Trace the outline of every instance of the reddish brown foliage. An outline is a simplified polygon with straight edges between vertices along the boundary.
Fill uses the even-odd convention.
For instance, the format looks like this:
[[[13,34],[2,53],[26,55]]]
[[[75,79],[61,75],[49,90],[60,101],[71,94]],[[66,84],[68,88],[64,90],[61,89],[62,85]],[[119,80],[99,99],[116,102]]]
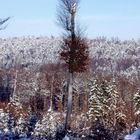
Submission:
[[[87,68],[88,62],[89,64],[89,59],[88,54],[89,56],[88,45],[86,39],[83,39],[79,37],[75,37],[74,41],[73,39],[72,41],[71,36],[67,38],[64,38],[64,43],[62,47],[62,52],[60,53],[61,57],[61,59],[65,61],[67,66],[68,66],[69,70],[69,72],[73,73],[74,72],[82,72],[86,70]]]

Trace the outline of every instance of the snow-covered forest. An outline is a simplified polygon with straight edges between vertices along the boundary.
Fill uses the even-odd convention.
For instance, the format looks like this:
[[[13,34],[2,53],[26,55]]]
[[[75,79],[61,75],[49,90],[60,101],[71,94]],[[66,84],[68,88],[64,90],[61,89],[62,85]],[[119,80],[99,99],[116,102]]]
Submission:
[[[40,1],[38,4],[34,1],[26,3],[26,7],[23,2],[6,3],[7,11],[11,10],[11,15],[14,10],[13,16],[19,12],[18,19],[11,27],[15,26],[14,30],[18,33],[19,25],[22,25],[22,31],[19,37],[14,37],[15,32],[11,37],[0,38],[0,140],[124,140],[133,140],[129,137],[137,135],[140,128],[140,43],[140,39],[121,40],[117,38],[98,37],[91,39],[93,37],[86,37],[84,33],[85,29],[79,24],[80,20],[93,26],[94,28],[90,28],[89,33],[95,32],[98,25],[98,30],[103,34],[100,22],[104,25],[109,26],[109,28],[103,27],[111,35],[111,28],[114,27],[113,32],[120,33],[121,29],[115,31],[118,24],[128,27],[124,21],[137,21],[138,16],[134,17],[126,14],[122,15],[126,7],[126,2],[122,12],[113,15],[113,13],[107,9],[122,9],[117,7],[113,8],[114,2],[110,8],[108,5],[111,1],[106,4],[99,3],[95,6],[96,1],[92,4],[88,3],[82,4],[89,7],[79,14],[78,13],[80,0],[58,0],[56,15],[56,24],[61,30],[61,35],[51,36],[43,35],[38,37],[34,34],[30,36],[34,30],[38,35],[40,30],[51,30],[55,35],[56,29],[51,20],[55,18],[51,17],[52,7],[55,3],[48,4],[48,0],[46,4]],[[11,17],[0,19],[0,32],[6,29],[10,22]],[[126,34],[132,30],[127,31],[125,27],[121,34]],[[24,30],[30,34],[21,37]],[[89,9],[95,10],[93,16]],[[106,9],[103,13],[100,13],[104,8],[105,5]],[[117,24],[110,25],[114,20]],[[43,18],[44,12],[48,17]],[[98,23],[93,24],[95,19]],[[86,16],[86,11],[90,12]],[[41,26],[47,24],[48,27]],[[26,17],[29,19],[21,20]],[[42,14],[40,12],[45,8]],[[24,15],[20,14],[21,13],[24,11]],[[99,13],[95,13],[96,9]],[[24,5],[23,8],[19,5]],[[31,8],[35,9],[32,12]],[[122,5],[118,2],[116,4]],[[96,7],[90,7],[92,5]],[[2,10],[6,9],[2,7]],[[108,13],[104,13],[106,10]],[[36,28],[31,28],[36,26]],[[132,133],[136,135],[131,135]],[[140,138],[140,133],[138,137]]]
[[[104,37],[98,37],[100,38],[92,39],[88,40],[89,45],[90,47],[89,49],[91,61],[91,66],[92,70],[96,73],[100,73],[105,74],[115,74],[124,75],[127,77],[134,75],[138,75],[139,74],[140,66],[140,60],[139,62],[140,56],[139,57],[140,49],[140,40],[128,40],[122,41],[117,38],[108,39]],[[0,45],[1,43],[0,50],[0,59],[1,61],[0,66],[6,68],[13,67],[18,64],[22,65],[23,67],[27,67],[33,65],[37,65],[35,64],[41,65],[51,63],[58,63],[59,61],[59,53],[61,46],[61,40],[60,38],[48,37],[36,37],[30,36],[32,37],[16,37],[12,38],[0,39]]]
[[[65,120],[67,101],[67,76],[68,72],[62,60],[60,60],[58,53],[60,51],[62,40],[54,37],[16,37],[12,38],[0,39],[0,102],[0,123],[1,133],[19,138],[26,137],[41,139],[54,139],[56,136],[60,138],[63,134],[63,129]],[[140,54],[140,40],[132,40],[122,41],[116,38],[108,39],[101,37],[100,38],[87,40],[89,45],[90,63],[86,72],[75,74],[75,77],[73,87],[73,101],[71,121],[71,128],[69,128],[69,136],[81,139],[87,139],[91,137],[97,138],[102,137],[113,140],[121,138],[130,131],[137,127],[139,120],[140,109],[139,105],[140,99],[140,91],[139,87],[140,79]]]

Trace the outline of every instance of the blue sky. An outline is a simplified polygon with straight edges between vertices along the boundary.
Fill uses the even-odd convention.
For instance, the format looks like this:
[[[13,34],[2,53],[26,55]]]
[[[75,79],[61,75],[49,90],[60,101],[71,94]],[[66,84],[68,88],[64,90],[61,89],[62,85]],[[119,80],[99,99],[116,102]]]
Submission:
[[[78,16],[79,23],[86,28],[86,35],[91,38],[94,38],[100,36],[105,36],[109,38],[114,37],[118,37],[121,39],[129,39],[136,38],[134,39],[140,38],[140,0],[81,0],[79,7]],[[8,27],[4,30],[0,32],[0,37],[23,36],[31,35],[40,36],[57,36],[61,35],[62,31],[56,24],[56,12],[58,4],[58,0],[0,0],[0,19],[8,16],[12,17],[8,23]]]

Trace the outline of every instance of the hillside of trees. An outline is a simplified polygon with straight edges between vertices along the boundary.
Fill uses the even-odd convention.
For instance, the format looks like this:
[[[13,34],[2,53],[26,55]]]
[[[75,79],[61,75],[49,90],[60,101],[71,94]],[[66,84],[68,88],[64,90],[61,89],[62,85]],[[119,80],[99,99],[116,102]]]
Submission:
[[[125,75],[128,77],[132,75],[138,75],[139,73],[140,67],[140,60],[139,62],[140,56],[139,57],[140,49],[140,40],[130,40],[122,41],[117,38],[107,39],[104,37],[99,37],[99,38],[87,40],[89,44],[90,48],[89,49],[90,54],[91,64],[90,66],[95,73],[99,73],[106,74],[114,74]],[[13,67],[18,64],[22,65],[23,67],[27,67],[29,66],[38,64],[39,65],[50,63],[55,63],[59,62],[59,56],[58,51],[59,53],[62,41],[62,40],[58,38],[50,37],[51,38],[45,37],[14,37],[16,38],[12,38],[0,39],[0,48],[1,52],[0,57],[1,62],[0,64],[1,68],[9,68]]]
[[[14,131],[15,132],[20,130],[23,136],[26,134],[41,137],[47,134],[52,140],[55,134],[59,135],[58,131],[64,124],[67,102],[67,80],[68,70],[58,54],[61,48],[62,40],[58,38],[50,37],[16,37],[14,38],[0,39],[0,106],[1,110],[0,117],[0,126]],[[74,73],[73,94],[73,100],[71,122],[71,127],[69,133],[75,137],[79,138],[92,137],[93,135],[98,137],[108,137],[113,140],[120,139],[128,132],[132,131],[138,125],[140,112],[139,101],[140,103],[140,91],[139,87],[140,81],[140,40],[133,40],[121,41],[117,38],[107,39],[104,37],[99,37],[101,38],[87,40],[89,45],[90,61],[88,69],[83,73]]]
[[[85,30],[79,23],[80,20],[86,23],[90,23],[93,27],[93,36],[96,31],[100,31],[104,28],[100,26],[100,30],[95,30],[96,26],[95,20],[99,22],[105,21],[105,26],[108,24],[109,28],[104,27],[111,34],[110,28],[115,27],[117,30],[118,22],[115,26],[114,21],[120,21],[119,26],[122,24],[121,19],[123,22],[123,26],[127,24],[124,22],[140,18],[137,16],[133,18],[132,15],[117,14],[113,15],[113,11],[109,13],[106,3],[105,7],[99,5],[103,14],[92,11],[86,15],[84,11],[78,14],[80,0],[57,0],[56,23],[61,29],[61,36],[55,37],[54,36],[48,37],[43,36],[37,37],[33,36],[4,38],[0,38],[0,140],[120,140],[129,139],[138,133],[135,129],[140,130],[140,43],[140,39],[122,40],[118,38],[112,38],[100,37],[92,39],[85,37]],[[52,12],[51,5],[55,6],[55,1],[53,4],[41,2],[40,3],[45,5],[45,9],[34,1],[27,3],[20,3],[23,7],[16,3],[5,3],[9,14],[13,14],[10,10],[14,11],[14,24],[10,27],[16,27],[2,35],[7,35],[11,31],[10,36],[19,33],[18,28],[23,28],[20,35],[25,33],[32,34],[33,29],[38,34],[46,33],[52,30],[56,34],[57,30],[50,20],[54,19],[49,12]],[[10,24],[11,16],[4,18],[0,18],[0,31],[5,29]],[[29,32],[27,24],[33,27]],[[24,17],[22,13],[26,5],[26,11],[24,10]],[[111,16],[105,13],[105,9]],[[128,34],[123,27],[125,34]],[[85,7],[83,10],[89,11]],[[20,16],[15,16],[17,12]],[[90,9],[90,3],[87,3]],[[5,15],[7,12],[1,12]],[[13,8],[15,4],[17,8]],[[117,9],[118,14],[118,7],[115,4]],[[113,26],[109,24],[111,21]],[[112,9],[113,4],[109,9]],[[41,9],[44,12],[41,14]],[[40,28],[33,28],[37,26]],[[29,11],[33,8],[32,12]]]

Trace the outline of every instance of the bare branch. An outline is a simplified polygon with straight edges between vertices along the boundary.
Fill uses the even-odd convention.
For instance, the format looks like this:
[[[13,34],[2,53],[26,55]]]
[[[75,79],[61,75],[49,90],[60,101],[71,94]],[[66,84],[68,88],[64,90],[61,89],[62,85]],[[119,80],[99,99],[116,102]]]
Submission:
[[[59,5],[59,10],[56,12],[58,13],[57,16],[57,20],[60,26],[62,26],[62,27],[66,32],[68,32],[66,31],[71,32],[71,17],[76,14],[78,5],[79,4],[79,0],[59,0],[60,4]]]
[[[60,11],[57,17],[59,17],[57,19],[59,23],[58,23],[61,27],[62,25],[62,27],[65,31],[69,31],[70,29],[70,20],[69,15],[65,12]]]
[[[7,27],[7,25],[4,26],[3,25],[10,19],[10,17],[8,17],[4,19],[0,19],[0,30],[2,30],[5,29]],[[3,26],[3,27],[2,27]]]

